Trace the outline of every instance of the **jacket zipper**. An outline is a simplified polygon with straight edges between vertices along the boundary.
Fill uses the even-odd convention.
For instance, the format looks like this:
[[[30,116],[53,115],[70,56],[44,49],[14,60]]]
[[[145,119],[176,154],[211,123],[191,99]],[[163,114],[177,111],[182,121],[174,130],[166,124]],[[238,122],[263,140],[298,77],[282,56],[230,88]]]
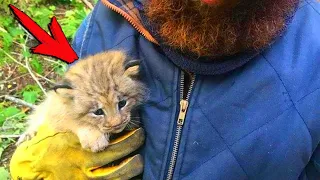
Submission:
[[[188,110],[189,100],[195,81],[195,76],[196,75],[192,74],[191,83],[190,85],[185,99],[184,98],[184,92],[185,76],[183,71],[181,72],[180,91],[180,109],[177,121],[177,127],[175,132],[175,136],[173,146],[172,152],[167,175],[166,180],[171,180],[173,176],[174,171],[178,153],[179,149],[180,142],[182,131],[186,116],[187,110]]]
[[[102,0],[102,3],[112,10],[124,17],[135,29],[149,41],[153,43],[158,44],[158,43],[146,29],[132,17],[129,15],[124,11],[118,7],[114,5],[107,0]]]
[[[177,122],[177,126],[174,141],[173,148],[170,161],[166,180],[171,180],[173,175],[177,158],[180,142],[182,130],[186,116],[187,111],[189,103],[189,99],[195,82],[195,75],[192,75],[190,87],[189,87],[186,98],[184,100],[184,82],[185,80],[184,73],[182,70],[181,74],[180,89],[180,109]],[[133,18],[121,9],[118,7],[114,5],[107,0],[102,0],[102,3],[112,10],[116,12],[125,18],[136,30],[148,40],[153,43],[158,44],[158,43],[146,29],[139,23]]]

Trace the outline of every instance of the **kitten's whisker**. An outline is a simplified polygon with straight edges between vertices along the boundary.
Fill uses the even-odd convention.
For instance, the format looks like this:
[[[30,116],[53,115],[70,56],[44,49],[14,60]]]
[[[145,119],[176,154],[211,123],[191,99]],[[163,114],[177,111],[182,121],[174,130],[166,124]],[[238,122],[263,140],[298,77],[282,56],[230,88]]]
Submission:
[[[131,119],[132,122],[142,123],[140,122],[142,121],[138,120]]]
[[[129,120],[136,121],[141,121],[141,119],[136,119],[132,118]]]
[[[136,117],[130,116],[130,118],[139,119],[141,119],[141,117]]]
[[[139,125],[133,122],[131,122],[128,124],[135,126],[139,126]]]
[[[131,121],[132,124],[136,124],[137,125],[141,124],[141,122]]]
[[[133,123],[135,122],[131,122],[128,124],[137,125],[139,124]]]
[[[139,120],[142,118],[133,117],[130,117],[130,119]]]
[[[142,120],[140,119],[129,119],[136,122],[140,122]]]
[[[128,123],[127,126],[128,129],[132,129],[132,127],[130,123]]]
[[[136,126],[132,124],[128,124],[127,129],[130,130],[136,129],[142,126]]]

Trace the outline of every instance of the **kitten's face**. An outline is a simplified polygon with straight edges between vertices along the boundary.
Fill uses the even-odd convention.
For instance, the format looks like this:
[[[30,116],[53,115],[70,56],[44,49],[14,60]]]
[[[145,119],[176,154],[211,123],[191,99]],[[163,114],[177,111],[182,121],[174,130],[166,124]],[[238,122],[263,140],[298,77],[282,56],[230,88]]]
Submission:
[[[133,78],[138,74],[138,66],[133,66],[125,70],[124,65],[125,55],[119,51],[113,51],[107,53],[99,54],[80,61],[69,69],[65,76],[66,81],[67,81],[73,89],[61,88],[57,89],[57,93],[64,97],[71,113],[70,116],[74,121],[78,121],[80,123],[98,127],[102,133],[116,133],[123,130],[130,120],[130,115],[132,110],[143,101],[145,91],[143,85]]]
[[[117,90],[112,90],[107,94],[89,94],[81,92],[82,93],[78,92],[74,99],[74,104],[76,105],[75,110],[79,115],[79,116],[76,120],[83,123],[88,123],[95,126],[99,128],[101,132],[106,133],[110,132],[115,133],[121,132],[129,122],[131,118],[130,119],[131,112],[141,101],[137,95],[132,97],[124,91],[125,92],[120,92]]]

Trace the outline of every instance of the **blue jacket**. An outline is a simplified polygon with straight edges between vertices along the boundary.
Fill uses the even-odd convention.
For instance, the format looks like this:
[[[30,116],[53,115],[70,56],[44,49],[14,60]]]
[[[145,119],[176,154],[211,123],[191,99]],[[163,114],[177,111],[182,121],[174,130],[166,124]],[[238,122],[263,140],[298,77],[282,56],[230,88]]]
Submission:
[[[315,0],[302,0],[285,32],[268,48],[253,56],[241,56],[232,58],[238,59],[249,58],[237,68],[212,75],[196,75],[193,91],[190,96],[189,107],[183,127],[176,161],[174,170],[173,179],[193,180],[198,179],[212,179],[231,180],[254,179],[263,180],[320,179],[320,28],[320,3]],[[84,21],[78,31],[74,40],[73,46],[80,58],[103,51],[114,49],[120,49],[126,51],[132,58],[141,59],[141,76],[142,80],[150,90],[150,97],[141,110],[141,116],[146,132],[146,141],[143,151],[145,162],[144,179],[166,179],[177,127],[177,121],[179,110],[181,69],[175,64],[184,60],[184,56],[170,57],[164,52],[162,47],[158,46],[150,33],[139,24],[140,17],[136,18],[137,12],[142,7],[142,3],[137,0],[109,1],[103,0],[95,6],[93,11]]]

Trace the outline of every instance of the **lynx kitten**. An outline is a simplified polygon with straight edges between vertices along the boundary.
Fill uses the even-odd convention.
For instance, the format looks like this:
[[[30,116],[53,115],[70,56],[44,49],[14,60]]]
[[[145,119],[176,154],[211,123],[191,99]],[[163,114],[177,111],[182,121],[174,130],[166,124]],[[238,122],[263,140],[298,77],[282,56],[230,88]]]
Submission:
[[[124,129],[131,119],[131,111],[144,101],[145,87],[135,78],[138,74],[138,61],[126,61],[126,55],[120,51],[111,51],[98,54],[79,61],[67,71],[62,82],[55,87],[54,90],[48,92],[47,99],[36,108],[34,113],[30,116],[28,129],[18,140],[18,144],[35,136],[39,126],[45,123],[57,130],[63,132],[68,131],[77,135],[83,148],[96,152],[104,149],[108,146],[110,133],[119,133]]]

